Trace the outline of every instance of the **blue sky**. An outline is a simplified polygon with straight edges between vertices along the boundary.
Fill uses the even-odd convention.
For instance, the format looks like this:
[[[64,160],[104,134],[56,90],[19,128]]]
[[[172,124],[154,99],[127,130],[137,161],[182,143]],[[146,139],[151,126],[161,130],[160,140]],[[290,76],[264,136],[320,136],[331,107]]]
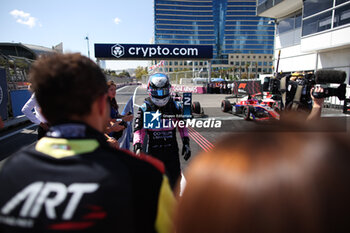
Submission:
[[[153,0],[101,0],[97,1],[89,0],[0,0],[0,42],[20,42],[26,44],[32,44],[50,47],[63,42],[63,46],[64,52],[79,52],[87,56],[88,53],[86,36],[89,35],[90,49],[90,57],[94,59],[94,43],[150,43],[153,36],[153,29],[154,25],[153,16]],[[142,65],[147,65],[147,61],[111,61],[107,63],[107,68],[116,69],[120,69]]]

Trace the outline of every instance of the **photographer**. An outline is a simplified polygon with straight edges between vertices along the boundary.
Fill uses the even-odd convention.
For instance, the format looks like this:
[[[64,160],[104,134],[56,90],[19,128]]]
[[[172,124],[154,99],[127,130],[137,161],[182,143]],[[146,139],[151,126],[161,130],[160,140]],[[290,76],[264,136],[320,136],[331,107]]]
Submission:
[[[313,104],[312,109],[310,113],[307,118],[308,121],[312,120],[316,120],[320,118],[321,116],[322,109],[324,101],[324,98],[315,98],[312,93],[323,93],[324,91],[324,89],[323,88],[319,86],[316,86],[311,89],[310,94],[313,101]]]
[[[279,102],[282,111],[303,112],[309,114],[306,120],[311,120],[320,117],[324,98],[334,96],[338,97],[339,100],[345,100],[346,86],[345,82],[346,78],[346,72],[339,70],[335,70],[321,69],[316,72],[302,73],[295,73],[287,75],[280,74],[274,77],[268,77],[264,79],[263,89],[265,92],[269,92],[273,94],[273,99]],[[339,84],[338,87],[333,87],[333,84]]]

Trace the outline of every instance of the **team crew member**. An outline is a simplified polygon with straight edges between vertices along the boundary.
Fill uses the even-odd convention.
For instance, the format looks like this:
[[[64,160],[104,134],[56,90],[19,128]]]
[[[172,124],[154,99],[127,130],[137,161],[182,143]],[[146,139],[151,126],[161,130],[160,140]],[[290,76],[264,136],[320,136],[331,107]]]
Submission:
[[[37,130],[38,132],[38,140],[45,136],[49,129],[49,126],[46,119],[42,116],[40,108],[38,104],[34,93],[33,93],[30,98],[23,107],[22,110],[23,114],[33,123],[39,126]],[[29,90],[31,91],[31,86],[29,86]],[[34,108],[34,112],[32,111]]]
[[[89,59],[78,54],[57,54],[41,58],[34,63],[31,69],[30,76],[34,93],[45,117],[52,125],[48,134],[35,144],[16,153],[4,164],[0,173],[0,228],[0,232],[129,232],[169,232],[171,227],[170,214],[175,200],[166,176],[163,164],[150,156],[129,154],[123,151],[114,149],[107,143],[103,133],[109,120],[110,109],[107,99],[107,87],[105,78],[99,67]]]
[[[144,112],[155,112],[161,114],[161,118],[168,116],[166,120],[169,121],[177,121],[180,119],[176,116],[182,115],[182,107],[170,97],[170,83],[167,75],[161,73],[157,73],[149,76],[148,90],[150,97],[146,98],[143,105],[139,108],[137,116],[135,120],[134,147],[135,152],[141,150],[144,140],[145,134],[148,133],[148,149],[147,153],[161,160],[165,165],[171,186],[174,188],[177,181],[181,173],[178,144],[176,138],[176,130],[173,124],[165,124],[169,127],[163,127],[155,129],[144,129]],[[189,142],[188,131],[186,127],[178,127],[183,143],[182,156],[183,154],[186,161],[190,158],[191,154]]]

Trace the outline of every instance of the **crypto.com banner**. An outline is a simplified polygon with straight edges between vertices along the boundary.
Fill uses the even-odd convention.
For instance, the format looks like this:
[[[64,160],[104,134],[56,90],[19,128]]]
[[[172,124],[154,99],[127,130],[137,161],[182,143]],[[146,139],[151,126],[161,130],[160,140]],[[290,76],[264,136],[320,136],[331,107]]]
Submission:
[[[175,45],[153,44],[95,44],[95,57],[99,59],[121,59],[119,60],[128,59],[141,59],[145,60],[164,59],[213,59],[213,46],[195,45]]]

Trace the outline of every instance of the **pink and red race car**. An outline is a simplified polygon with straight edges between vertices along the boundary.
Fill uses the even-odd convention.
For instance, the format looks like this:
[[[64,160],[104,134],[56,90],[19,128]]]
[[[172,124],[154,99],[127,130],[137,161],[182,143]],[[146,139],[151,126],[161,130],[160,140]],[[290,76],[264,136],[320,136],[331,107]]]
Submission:
[[[267,95],[264,99],[262,94],[259,93],[251,96],[249,95],[243,98],[237,103],[232,103],[226,99],[221,102],[221,110],[224,112],[230,112],[235,115],[242,115],[245,120],[254,120],[258,121],[269,120],[280,120],[279,107],[279,103],[271,98],[273,96]]]

